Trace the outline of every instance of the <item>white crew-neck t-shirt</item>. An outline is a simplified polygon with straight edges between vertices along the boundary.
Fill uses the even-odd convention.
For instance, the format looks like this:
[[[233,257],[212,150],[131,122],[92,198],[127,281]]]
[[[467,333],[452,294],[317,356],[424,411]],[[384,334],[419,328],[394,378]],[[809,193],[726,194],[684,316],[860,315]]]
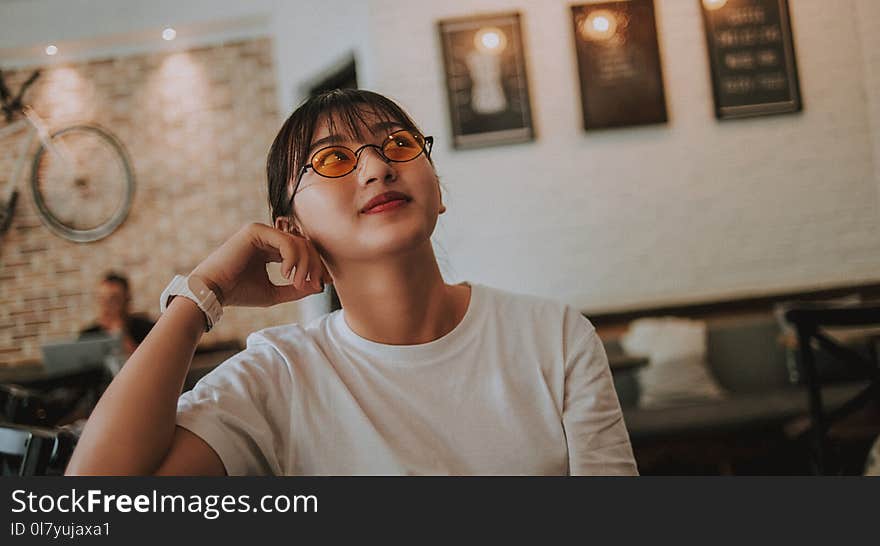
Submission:
[[[437,340],[417,345],[385,345],[361,337],[348,327],[343,309],[324,315],[304,326],[290,324],[263,329],[248,336],[246,349],[224,362],[178,399],[177,424],[197,434],[217,452],[229,475],[273,474],[278,475],[563,475],[567,474],[636,475],[637,469],[604,349],[592,325],[580,313],[561,303],[473,284],[466,315],[452,331]]]

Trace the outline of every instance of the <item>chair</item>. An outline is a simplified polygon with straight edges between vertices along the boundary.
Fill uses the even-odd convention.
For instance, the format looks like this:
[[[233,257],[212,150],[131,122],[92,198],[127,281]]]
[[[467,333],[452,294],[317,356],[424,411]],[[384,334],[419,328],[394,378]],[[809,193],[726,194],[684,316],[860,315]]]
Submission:
[[[6,423],[0,423],[0,468],[2,475],[32,476],[62,473],[72,453],[76,440],[75,435],[61,428],[54,429]]]
[[[832,327],[857,327],[880,326],[880,301],[855,305],[794,304],[785,311],[785,317],[797,330],[798,364],[806,385],[810,414],[810,426],[806,433],[809,437],[811,462],[814,473],[823,475],[826,471],[827,434],[832,424],[863,408],[872,401],[880,402],[880,370],[878,366],[877,343],[880,339],[875,335],[866,356],[832,339],[822,329]],[[841,363],[852,372],[869,381],[868,385],[842,405],[827,413],[823,404],[821,387],[824,379],[818,371],[814,343]]]

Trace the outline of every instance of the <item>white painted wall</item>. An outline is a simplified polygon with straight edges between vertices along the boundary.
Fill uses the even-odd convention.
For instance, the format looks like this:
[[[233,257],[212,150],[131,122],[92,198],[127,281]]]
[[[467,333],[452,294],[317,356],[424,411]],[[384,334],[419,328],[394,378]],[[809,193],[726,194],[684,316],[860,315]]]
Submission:
[[[880,280],[880,43],[880,3],[875,0],[790,0],[806,112],[799,114],[721,123],[713,118],[708,63],[697,1],[656,0],[670,123],[666,126],[583,133],[568,1],[461,0],[394,2],[388,0],[236,1],[33,0],[0,3],[0,52],[53,40],[85,40],[108,34],[134,34],[170,24],[197,26],[204,21],[267,16],[267,31],[275,40],[281,111],[289,111],[296,101],[295,91],[320,70],[356,49],[361,84],[396,97],[438,141],[435,158],[446,188],[448,209],[436,231],[441,262],[450,280],[463,279],[562,299],[588,312]],[[441,56],[436,31],[436,19],[474,13],[513,10],[523,13],[534,116],[539,138],[533,143],[466,151],[451,150]]]
[[[880,29],[874,0],[864,0],[859,6],[874,18],[860,17],[854,1],[791,0],[793,22],[806,111],[802,114],[719,123],[713,117],[709,71],[698,1],[656,0],[658,22],[670,120],[668,126],[583,133],[568,1],[456,0],[429,3],[374,0],[372,16],[378,89],[399,98],[438,139],[436,160],[447,188],[449,211],[442,220],[441,240],[457,276],[506,288],[552,296],[591,311],[700,300],[880,279],[880,215],[878,211],[878,174],[874,166],[872,136],[880,133],[877,118],[877,46],[871,54],[872,81],[867,81],[864,48],[876,43]],[[535,143],[464,152],[451,151],[442,66],[435,25],[439,18],[515,9],[523,13],[528,66],[538,137]]]
[[[856,0],[857,9],[856,14],[859,25],[859,34],[862,41],[862,48],[865,64],[865,90],[868,103],[869,118],[872,130],[874,169],[878,190],[878,199],[880,199],[880,31],[880,1],[874,0]]]

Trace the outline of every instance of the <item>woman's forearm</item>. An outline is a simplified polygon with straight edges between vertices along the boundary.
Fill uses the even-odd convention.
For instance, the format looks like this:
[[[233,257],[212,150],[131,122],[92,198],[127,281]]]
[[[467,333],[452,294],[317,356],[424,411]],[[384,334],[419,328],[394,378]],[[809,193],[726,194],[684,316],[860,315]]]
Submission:
[[[152,474],[163,461],[169,449],[175,430],[176,407],[195,349],[204,331],[205,317],[195,303],[185,297],[177,297],[169,305],[165,312],[105,391],[89,418],[66,470],[67,475],[137,475]]]
[[[196,347],[204,331],[206,317],[193,301],[178,296],[172,302],[105,392],[91,414],[66,470],[66,474],[135,475],[154,474],[169,456],[175,436],[177,403]],[[266,307],[303,298],[323,291],[322,282],[331,278],[315,246],[303,237],[261,223],[251,223],[242,227],[196,267],[190,275],[197,276],[213,289],[219,300],[228,306]],[[266,274],[265,264],[278,261],[280,256],[285,276],[293,279],[292,285],[274,285]],[[223,463],[217,459],[212,471]]]

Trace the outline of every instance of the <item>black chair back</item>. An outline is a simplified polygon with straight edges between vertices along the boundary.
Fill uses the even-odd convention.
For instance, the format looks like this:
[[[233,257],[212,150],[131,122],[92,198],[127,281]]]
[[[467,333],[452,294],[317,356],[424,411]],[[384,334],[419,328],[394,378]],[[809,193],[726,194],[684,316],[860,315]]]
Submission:
[[[0,476],[27,476],[62,475],[78,438],[72,433],[62,428],[46,428],[6,423],[0,423]]]
[[[860,328],[876,326],[880,327],[880,301],[854,305],[793,304],[785,313],[785,318],[797,329],[799,367],[807,389],[810,412],[810,428],[807,433],[810,437],[812,466],[815,474],[824,474],[826,470],[827,433],[832,424],[863,408],[872,401],[880,403],[880,366],[878,362],[877,346],[880,341],[880,335],[869,336],[865,355],[835,340],[824,331],[829,328]],[[841,362],[852,374],[870,382],[858,394],[832,412],[826,412],[822,400],[821,388],[823,380],[817,369],[815,344]]]

